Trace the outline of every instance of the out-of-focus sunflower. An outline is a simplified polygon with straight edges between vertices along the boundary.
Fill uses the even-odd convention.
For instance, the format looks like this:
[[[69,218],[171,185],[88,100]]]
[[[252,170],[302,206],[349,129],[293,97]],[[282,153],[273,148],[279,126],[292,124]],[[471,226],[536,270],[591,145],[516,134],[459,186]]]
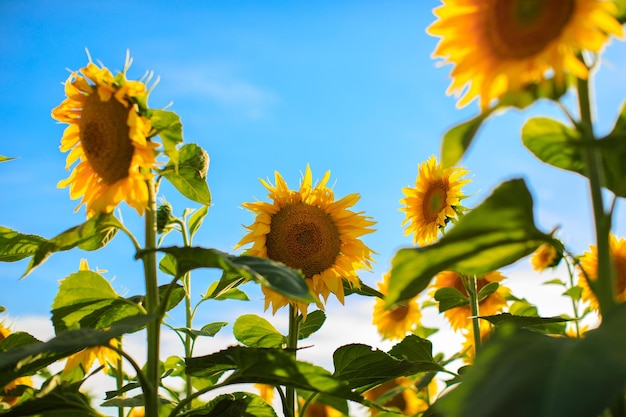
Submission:
[[[501,284],[496,291],[479,302],[479,314],[483,316],[493,315],[501,312],[507,304],[504,295],[511,290]],[[443,271],[437,274],[433,284],[431,286],[433,295],[438,289],[447,287],[456,289],[466,296],[468,295],[462,280],[462,276],[455,272],[449,271]],[[469,305],[448,309],[443,313],[450,323],[452,328],[456,330],[464,329],[471,325],[471,311]],[[477,290],[480,291],[483,287],[492,282],[500,282],[505,278],[499,271],[493,271],[482,276],[476,277]]]
[[[577,55],[582,50],[600,52],[611,34],[620,37],[624,34],[622,27],[612,15],[616,8],[614,2],[599,0],[442,0],[443,4],[434,10],[437,19],[427,30],[428,34],[441,38],[432,56],[454,66],[451,72],[452,81],[447,92],[459,97],[458,106],[463,107],[477,97],[483,110],[506,92],[519,90],[531,83],[541,81],[551,74],[558,85],[563,86],[567,72],[581,79],[587,79],[589,70]]]
[[[430,405],[433,401],[438,391],[437,381],[434,379],[424,388],[418,392],[411,380],[405,377],[395,378],[363,393],[365,398],[384,407],[395,408],[407,416],[413,416],[428,409]],[[371,408],[370,415],[375,416],[379,414],[378,410]]]
[[[415,187],[406,187],[402,190],[405,196],[399,202],[404,206],[399,209],[404,212],[406,217],[401,226],[408,224],[405,230],[405,235],[414,234],[414,244],[427,245],[437,240],[439,231],[443,229],[448,222],[455,220],[463,209],[460,203],[465,196],[460,189],[471,180],[461,178],[470,172],[466,169],[458,167],[443,168],[437,161],[434,155],[426,161],[421,163],[418,168],[418,173],[415,183]]]
[[[121,201],[125,201],[141,215],[148,202],[148,189],[145,181],[151,176],[151,170],[156,164],[155,149],[159,145],[147,139],[152,125],[142,113],[137,102],[146,102],[148,94],[144,82],[126,80],[125,74],[130,64],[128,59],[124,71],[114,76],[106,67],[99,67],[91,61],[79,71],[72,72],[65,83],[66,99],[52,111],[52,118],[68,124],[61,141],[60,151],[69,152],[65,165],[68,170],[78,161],[68,178],[59,182],[59,187],[69,187],[71,199],[81,198],[80,206],[85,203],[88,218],[100,212],[111,212]]]
[[[626,239],[617,237],[611,234],[609,238],[609,248],[615,271],[615,294],[617,302],[626,302]],[[598,265],[597,248],[595,245],[591,245],[589,251],[585,252],[580,259],[580,266],[590,279],[594,281],[597,280]],[[578,284],[582,289],[582,300],[589,303],[589,307],[595,311],[599,311],[599,304],[597,299],[588,284],[583,272],[579,270],[579,277]]]
[[[466,354],[463,356],[463,360],[465,363],[472,364],[475,358],[476,354],[474,334],[473,328],[474,327],[470,326],[462,330],[462,332],[464,339],[462,346],[462,351]],[[490,335],[491,335],[492,327],[490,323],[484,320],[479,320],[479,327],[481,342],[482,343],[486,342]]]
[[[13,380],[4,386],[5,387],[0,386],[0,404],[3,404],[3,403],[10,407],[16,404],[21,396],[15,395],[12,391],[21,386],[32,386],[33,384],[31,378],[27,376],[22,376],[24,377],[19,377]],[[0,323],[0,343],[7,337],[11,334],[11,330],[2,323]],[[3,407],[0,405],[0,410]]]
[[[373,310],[373,323],[376,327],[378,332],[384,339],[397,340],[404,338],[414,327],[420,323],[421,317],[421,312],[417,301],[417,297],[388,309],[385,308],[385,300],[376,298]],[[377,283],[379,291],[386,296],[389,281],[390,273],[384,273],[382,281]]]
[[[333,190],[326,185],[331,175],[328,170],[320,182],[313,186],[311,168],[307,165],[299,190],[290,190],[280,174],[275,172],[275,187],[261,179],[262,184],[269,190],[268,196],[273,202],[247,202],[242,205],[257,215],[254,223],[246,227],[249,232],[234,248],[252,243],[252,247],[247,250],[249,255],[267,258],[282,262],[292,268],[301,270],[312,292],[323,297],[325,301],[333,292],[342,304],[344,300],[343,279],[355,288],[361,284],[356,271],[362,269],[371,269],[373,251],[361,241],[359,237],[375,231],[370,227],[376,223],[361,212],[349,210],[360,198],[358,194],[352,194],[335,201]],[[273,313],[290,302],[287,297],[266,288],[262,287],[265,297],[265,309],[272,305]],[[306,316],[307,303],[294,302],[301,313]]]
[[[265,400],[268,404],[271,404],[273,400],[275,387],[271,385],[259,383],[255,383],[254,386],[259,392],[259,396]]]
[[[345,415],[343,413],[330,406],[320,402],[314,401],[309,403],[304,413],[305,414],[299,414],[305,417],[342,417]],[[305,401],[301,400],[299,405],[302,407]]]
[[[542,244],[533,254],[531,258],[531,262],[533,269],[540,272],[545,270],[549,268],[555,267],[560,261],[562,257],[562,254],[558,253],[556,249],[552,245],[548,244]]]
[[[96,361],[103,366],[103,371],[106,375],[108,365],[116,365],[121,356],[115,351],[105,346],[95,346],[86,348],[68,357],[64,368],[63,373],[68,373],[80,368],[84,374],[89,372]],[[109,342],[112,347],[118,347],[118,343],[116,339],[111,339]]]

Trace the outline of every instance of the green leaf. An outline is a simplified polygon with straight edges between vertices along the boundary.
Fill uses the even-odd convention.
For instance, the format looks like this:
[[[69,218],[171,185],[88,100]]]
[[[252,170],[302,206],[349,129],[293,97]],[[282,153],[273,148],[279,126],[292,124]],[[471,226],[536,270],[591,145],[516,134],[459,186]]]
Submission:
[[[333,356],[335,371],[333,375],[337,378],[348,382],[352,388],[359,392],[363,392],[385,382],[398,377],[411,375],[421,372],[437,370],[442,370],[441,366],[435,363],[432,359],[428,360],[415,359],[415,356],[410,356],[409,360],[401,356],[406,353],[401,347],[392,355],[363,344],[351,344],[342,346],[336,350]]]
[[[582,293],[582,288],[578,286],[573,286],[565,291],[565,292],[562,294],[571,298],[575,301],[579,301],[581,299]]]
[[[105,246],[114,237],[121,225],[117,219],[111,213],[101,213],[92,217],[84,223],[69,229],[51,239],[40,243],[29,264],[23,277],[27,275],[36,267],[45,261],[52,253],[70,250],[77,247],[84,250],[91,251],[99,249]]]
[[[9,228],[0,225],[0,261],[5,262],[14,262],[34,255],[37,251],[40,245],[47,241],[46,239],[37,235],[23,234]]]
[[[428,363],[436,365],[437,369],[441,369],[439,365],[434,359],[432,355],[432,342],[426,339],[413,335],[408,335],[401,341],[392,347],[389,354],[399,359],[407,360],[416,363]]]
[[[200,331],[200,332],[196,334],[199,336],[204,336],[213,337],[225,326],[229,324],[226,322],[214,322],[203,326]]]
[[[543,326],[552,323],[563,323],[570,320],[560,317],[547,317],[525,316],[513,315],[509,313],[500,313],[500,314],[489,316],[480,316],[480,318],[488,321],[496,326],[500,326],[504,324],[513,324],[519,327],[524,328],[539,326]]]
[[[455,288],[448,287],[444,287],[437,290],[434,295],[435,300],[439,302],[438,307],[440,313],[457,307],[464,306],[469,304],[469,298],[463,294]]]
[[[396,253],[393,259],[388,294],[386,298],[388,305],[415,297],[428,286],[432,278],[441,271],[450,270],[463,274],[483,275],[512,263],[532,253],[543,243],[549,243],[558,248],[563,245],[551,236],[539,231],[534,224],[532,205],[532,198],[523,180],[515,179],[503,183],[484,201],[477,207],[466,214],[435,244],[419,248],[402,249]]]
[[[7,162],[13,160],[17,159],[16,158],[8,157],[1,155],[0,156],[0,163],[3,162]]]
[[[490,109],[467,121],[461,123],[451,128],[444,135],[441,144],[441,163],[444,169],[450,167],[458,163],[464,155],[481,126],[484,121],[490,116],[494,109]]]
[[[171,276],[176,276],[176,258],[172,255],[168,254],[164,254],[166,255],[160,260],[159,265],[159,270],[164,273]]]
[[[488,297],[496,292],[499,287],[500,286],[498,282],[489,282],[489,283],[480,289],[477,295],[478,301],[482,301]]]
[[[123,318],[139,314],[143,311],[134,303],[119,296],[113,289],[108,281],[96,272],[88,271],[80,271],[70,275],[60,282],[59,290],[52,304],[52,320],[56,334],[72,329],[85,328],[104,329]]]
[[[103,331],[92,329],[85,329],[71,330],[64,332],[47,342],[43,343],[30,340],[26,343],[24,338],[20,337],[21,344],[14,348],[0,352],[0,387],[21,376],[30,375],[56,361],[64,358],[85,348],[90,347],[107,345],[110,339],[134,332],[142,328],[149,322],[154,320],[157,316],[145,315],[129,317],[112,324],[109,330]]]
[[[182,194],[191,200],[207,206],[211,204],[211,195],[206,181],[206,177],[209,164],[209,156],[202,148],[194,144],[186,144],[180,150],[180,160],[177,167],[171,160],[160,173]]]
[[[225,296],[233,289],[246,282],[245,278],[242,278],[240,274],[229,272],[224,272],[220,280],[215,282],[211,284],[207,291],[203,296],[203,300],[210,299],[219,299],[224,296]]]
[[[182,125],[180,121],[180,117],[174,112],[162,110],[151,110],[150,119],[151,126],[156,130],[156,135],[160,136],[164,147],[164,152],[169,158],[172,164],[175,166],[179,163],[179,154],[177,149],[177,145],[183,142],[182,131]]]
[[[176,276],[180,277],[190,270],[201,268],[219,268],[228,273],[236,274],[248,280],[254,281],[291,299],[303,302],[316,302],[307,285],[301,273],[273,260],[244,255],[240,256],[234,256],[218,250],[195,247],[170,247],[157,249],[157,251],[172,254],[176,259]],[[143,252],[139,252],[136,256],[141,257]]]
[[[324,323],[326,319],[325,313],[321,310],[316,310],[312,312],[307,314],[306,320],[300,323],[298,327],[298,340],[302,340],[307,338],[312,334],[320,329]]]
[[[244,345],[253,347],[274,348],[279,348],[286,344],[287,340],[273,325],[263,318],[253,314],[246,314],[237,318],[233,327],[233,332],[236,339]]]
[[[623,397],[626,386],[626,358],[623,353],[626,349],[626,305],[622,304],[607,318],[599,328],[587,333],[583,339],[557,338],[526,331],[515,330],[510,326],[502,327],[485,346],[472,367],[467,371],[461,384],[454,390],[437,402],[438,409],[448,417],[480,416],[485,417],[507,416],[514,417],[530,416],[543,417],[565,416],[572,417],[585,417],[602,415],[603,411],[615,404]]]
[[[586,176],[585,159],[583,146],[594,146],[601,157],[606,187],[620,197],[626,197],[626,183],[622,180],[626,175],[626,167],[623,162],[626,158],[626,106],[624,106],[612,132],[606,137],[596,141],[592,145],[586,144],[582,140],[579,132],[553,119],[542,117],[533,118],[527,121],[522,130],[522,140],[525,146],[540,160],[555,167],[567,170]]]
[[[373,297],[384,298],[384,295],[375,289],[369,286],[364,283],[359,279],[359,287],[353,286],[345,280],[342,280],[343,285],[344,289],[344,295],[347,296],[354,294],[365,296]]]
[[[0,414],[4,417],[39,416],[43,417],[102,417],[102,415],[91,407],[89,398],[79,391],[80,383],[76,384],[69,384],[61,382],[59,378],[55,378],[48,382],[45,395],[28,400],[11,408],[6,412]]]
[[[181,417],[254,417],[277,417],[274,409],[259,396],[248,392],[235,392],[221,395],[220,395],[199,408],[180,414]]]
[[[361,396],[351,390],[346,382],[332,375],[321,367],[297,360],[292,354],[281,349],[245,347],[241,346],[234,346],[207,356],[186,359],[187,371],[189,375],[200,377],[210,376],[228,370],[234,371],[224,380],[224,384],[251,383],[260,383],[272,385],[283,385],[314,392],[319,392],[353,401],[364,402]]]
[[[550,280],[543,283],[545,285],[555,285],[566,286],[566,285],[564,281],[558,278],[557,278]]]
[[[198,230],[202,224],[204,219],[208,213],[208,206],[204,205],[197,210],[190,216],[188,230],[189,228],[189,235],[193,238]]]

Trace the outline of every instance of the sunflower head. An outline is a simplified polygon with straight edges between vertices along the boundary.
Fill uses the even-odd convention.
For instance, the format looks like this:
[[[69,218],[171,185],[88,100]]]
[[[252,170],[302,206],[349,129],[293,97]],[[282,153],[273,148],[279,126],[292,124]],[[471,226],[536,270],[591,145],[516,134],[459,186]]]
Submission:
[[[542,244],[534,253],[531,258],[531,263],[535,271],[541,271],[557,266],[562,258],[562,253],[559,253],[555,247],[549,244]]]
[[[406,213],[402,226],[408,225],[405,230],[406,235],[413,234],[414,244],[425,245],[435,242],[440,232],[451,221],[455,221],[464,209],[460,204],[462,199],[466,197],[461,191],[462,187],[471,180],[462,178],[470,172],[466,169],[457,167],[443,168],[437,161],[434,155],[419,165],[417,178],[415,182],[415,187],[407,187],[402,189],[405,197],[400,200],[402,206],[400,210]]]
[[[155,148],[159,146],[148,139],[151,128],[150,120],[144,115],[148,92],[143,82],[127,80],[125,74],[130,62],[125,67],[124,71],[114,76],[106,67],[100,67],[90,61],[86,67],[71,73],[65,84],[66,99],[52,111],[52,118],[68,124],[61,141],[60,151],[69,152],[66,164],[68,171],[76,163],[68,179],[59,182],[59,187],[69,187],[71,199],[81,198],[80,206],[85,204],[88,218],[98,213],[111,212],[121,201],[125,201],[141,215],[148,201],[148,191],[146,183],[156,162]]]
[[[507,304],[505,296],[511,290],[503,285],[499,285],[498,290],[479,301],[479,313],[482,317],[496,314],[502,311]],[[431,286],[433,295],[438,290],[442,288],[454,288],[467,297],[468,295],[463,279],[461,275],[452,271],[443,271],[436,275],[435,281]],[[443,314],[450,323],[451,327],[455,330],[460,330],[468,328],[471,324],[471,311],[468,305],[447,309]],[[499,271],[493,271],[482,276],[476,277],[476,285],[478,291],[490,283],[495,282],[499,283],[505,278]]]
[[[405,377],[401,377],[388,381],[365,392],[364,397],[369,400],[385,407],[394,408],[402,412],[402,415],[412,416],[418,413],[426,411],[437,394],[438,388],[436,380],[432,379],[430,383],[425,387],[418,391],[410,379]],[[371,407],[369,415],[374,416],[378,415],[379,411]]]
[[[540,82],[551,74],[559,85],[564,84],[566,73],[582,79],[588,78],[588,67],[577,57],[580,51],[600,52],[610,35],[623,36],[623,28],[612,15],[615,9],[613,2],[597,0],[443,0],[443,4],[434,10],[437,19],[427,30],[428,34],[441,38],[432,56],[441,59],[443,64],[452,64],[451,83],[447,92],[461,98],[457,103],[461,107],[478,98],[481,109],[485,110],[491,103],[509,91],[517,91],[532,83]]]
[[[15,379],[8,383],[4,387],[0,385],[0,409],[3,409],[2,403],[10,407],[16,405],[22,394],[15,391],[19,386],[31,386],[32,388],[33,383],[30,377],[26,376],[22,376]],[[0,322],[0,343],[11,334],[11,330],[7,327],[5,327],[4,323]]]
[[[599,303],[588,282],[587,278],[593,281],[597,280],[598,263],[597,246],[591,245],[589,251],[585,252],[580,259],[578,286],[582,288],[582,299],[589,304],[590,308],[599,312]],[[618,238],[612,234],[609,235],[609,248],[615,272],[615,297],[618,302],[626,302],[626,239],[622,238]]]
[[[420,324],[421,316],[421,312],[416,297],[387,309],[386,308],[384,299],[376,298],[373,311],[373,323],[376,327],[378,332],[384,339],[395,340],[399,340],[405,337],[415,326]],[[383,280],[377,283],[378,288],[381,293],[386,295],[389,281],[390,273],[383,274]]]
[[[290,190],[279,172],[275,173],[275,186],[261,180],[268,191],[271,202],[246,202],[242,205],[256,215],[254,223],[246,227],[248,232],[234,248],[252,244],[247,253],[252,256],[258,256],[279,261],[292,268],[301,270],[311,291],[326,300],[331,292],[343,303],[344,296],[343,281],[358,288],[360,281],[356,272],[361,269],[371,269],[373,251],[360,240],[361,236],[373,232],[371,228],[375,223],[361,212],[355,212],[349,209],[356,204],[359,198],[358,194],[351,194],[336,201],[332,189],[326,186],[331,174],[329,170],[318,184],[313,186],[311,168],[307,165],[299,190]],[[280,308],[288,304],[291,300],[262,286],[265,297],[265,309],[272,305],[274,313]],[[307,304],[298,302],[296,307],[306,316]]]

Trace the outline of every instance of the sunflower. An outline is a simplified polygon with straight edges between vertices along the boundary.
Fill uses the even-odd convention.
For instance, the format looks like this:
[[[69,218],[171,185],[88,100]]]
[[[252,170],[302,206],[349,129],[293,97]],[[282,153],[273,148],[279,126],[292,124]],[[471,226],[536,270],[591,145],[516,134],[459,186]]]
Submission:
[[[282,262],[292,268],[301,270],[311,291],[327,300],[330,293],[334,293],[340,302],[344,301],[343,279],[354,288],[361,284],[356,272],[360,269],[371,270],[372,255],[375,253],[358,238],[375,230],[369,228],[376,223],[361,212],[356,212],[349,210],[360,198],[358,194],[352,194],[335,201],[333,190],[326,185],[330,177],[329,170],[317,185],[312,186],[312,174],[308,164],[299,191],[290,190],[280,174],[275,172],[276,187],[261,179],[262,184],[269,190],[268,196],[273,202],[247,202],[242,206],[256,214],[254,223],[246,227],[249,232],[235,247],[235,249],[252,242],[252,247],[248,251],[249,255],[267,258]],[[265,297],[265,309],[272,305],[273,313],[290,302],[288,298],[262,286]],[[302,314],[306,316],[307,304],[296,302],[297,307]]]
[[[369,400],[385,407],[394,408],[402,412],[402,415],[412,416],[418,413],[426,411],[437,394],[438,388],[435,378],[425,387],[419,391],[416,390],[415,386],[409,378],[404,377],[400,377],[389,381],[365,392],[364,397]],[[374,416],[378,415],[379,411],[371,407],[369,415]]]
[[[593,281],[597,280],[598,261],[596,245],[591,245],[589,251],[585,252],[580,259],[578,286],[582,288],[582,300],[589,303],[590,308],[599,312],[599,304],[585,277],[585,273]],[[626,239],[622,238],[618,238],[611,234],[609,238],[609,249],[615,270],[615,292],[617,301],[622,302],[626,301]]]
[[[447,93],[459,97],[458,106],[462,107],[478,97],[481,109],[485,110],[493,100],[500,98],[505,92],[519,90],[528,84],[541,81],[551,74],[558,85],[564,86],[566,72],[582,79],[588,78],[588,68],[577,56],[581,50],[600,52],[610,35],[623,36],[623,28],[612,15],[616,8],[612,1],[595,0],[442,0],[443,4],[434,10],[437,20],[427,29],[427,33],[441,39],[431,56],[442,59],[442,64],[453,64],[451,75],[452,80]]]
[[[421,317],[421,312],[417,300],[417,296],[400,305],[397,305],[387,310],[383,299],[376,298],[373,311],[373,322],[383,339],[398,340],[403,338],[413,329],[415,325],[420,323]],[[378,288],[381,293],[386,295],[389,281],[390,273],[383,274],[383,280],[377,283]]]
[[[555,267],[560,261],[562,257],[562,254],[558,253],[556,249],[552,245],[548,244],[542,244],[534,253],[531,258],[531,262],[533,269],[540,272],[545,270],[549,268]]]
[[[254,386],[259,392],[259,395],[266,403],[271,404],[273,400],[274,396],[274,391],[275,387],[269,384],[255,383]]]
[[[441,165],[437,163],[435,156],[431,156],[427,161],[421,163],[418,168],[418,174],[414,187],[406,187],[402,190],[405,196],[399,202],[404,205],[399,210],[405,212],[406,217],[401,226],[408,224],[405,230],[405,235],[414,234],[414,244],[427,245],[437,240],[439,231],[445,227],[447,223],[458,218],[458,214],[464,210],[460,205],[460,201],[465,198],[460,189],[471,180],[461,178],[470,172],[464,168],[454,167],[443,169]]]
[[[341,417],[345,415],[331,406],[325,404],[317,401],[312,401],[307,407],[304,414],[299,414],[304,417]],[[304,400],[300,400],[300,408],[305,404]]]
[[[15,405],[19,400],[21,394],[17,395],[12,391],[21,386],[32,386],[33,384],[31,378],[27,376],[23,376],[15,379],[8,383],[4,387],[0,386],[0,409],[3,409],[2,404],[5,404],[10,407]],[[0,343],[7,337],[11,334],[11,330],[9,328],[5,327],[3,323],[0,323]]]
[[[500,285],[496,291],[488,296],[479,301],[479,314],[482,316],[494,315],[503,310],[507,303],[504,295],[511,291],[507,287]],[[462,280],[462,276],[455,272],[449,271],[443,271],[436,275],[435,281],[431,286],[433,294],[439,289],[444,287],[455,288],[466,296],[468,295]],[[472,324],[470,318],[471,314],[469,305],[448,309],[443,313],[450,323],[453,330],[460,330],[465,329]],[[505,277],[497,270],[476,278],[477,291],[480,291],[483,287],[492,282],[501,282]]]
[[[78,161],[69,177],[58,184],[60,188],[69,187],[71,199],[82,198],[78,208],[85,203],[88,218],[99,213],[110,213],[123,199],[141,215],[146,207],[148,199],[147,179],[151,177],[151,169],[156,165],[155,148],[159,146],[148,139],[151,126],[149,119],[142,115],[137,102],[146,102],[148,94],[144,82],[126,80],[125,72],[130,64],[128,60],[123,72],[115,76],[105,67],[100,68],[90,61],[86,67],[71,73],[65,84],[66,99],[52,111],[52,118],[69,124],[62,136],[60,149],[63,153],[69,151],[66,162],[67,171]]]
[[[103,371],[106,375],[108,364],[116,365],[118,360],[121,358],[117,352],[106,346],[92,346],[84,349],[68,357],[63,372],[65,375],[77,369],[81,369],[84,374],[88,373],[96,361],[103,366]],[[118,347],[118,343],[116,339],[111,339],[109,342],[112,347]]]
[[[464,339],[462,346],[462,352],[464,352],[463,361],[468,364],[473,364],[476,354],[474,335],[473,327],[469,326],[468,328],[462,330],[462,334]],[[479,320],[479,329],[481,341],[482,343],[486,342],[490,335],[492,331],[492,327],[490,323],[484,320]]]

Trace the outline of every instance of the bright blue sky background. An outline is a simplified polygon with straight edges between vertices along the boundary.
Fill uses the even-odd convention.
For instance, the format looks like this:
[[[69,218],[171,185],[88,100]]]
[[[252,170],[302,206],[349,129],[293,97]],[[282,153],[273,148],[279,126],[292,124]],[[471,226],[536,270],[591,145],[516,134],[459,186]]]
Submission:
[[[398,210],[402,187],[414,184],[418,164],[439,151],[440,137],[449,127],[478,113],[475,103],[459,111],[453,98],[445,95],[450,67],[438,68],[430,56],[438,40],[424,34],[433,17],[434,0],[376,2],[372,1],[315,2],[85,1],[6,1],[0,2],[0,124],[2,128],[0,154],[19,159],[0,165],[0,224],[22,232],[51,237],[85,220],[84,209],[74,214],[77,202],[70,200],[67,189],[56,189],[57,181],[66,178],[65,155],[57,150],[65,125],[56,123],[49,114],[64,98],[63,85],[70,69],[77,70],[87,63],[86,51],[113,70],[122,69],[127,48],[135,60],[128,77],[136,79],[151,70],[162,79],[149,100],[154,109],[173,103],[170,109],[181,115],[186,143],[195,142],[207,150],[211,159],[208,180],[214,203],[195,244],[231,252],[254,217],[240,207],[241,203],[267,197],[259,178],[272,178],[277,169],[295,189],[308,162],[317,180],[329,169],[337,198],[357,191],[362,197],[356,208],[377,220],[377,232],[363,239],[377,253],[374,273],[362,273],[362,279],[372,286],[388,268],[394,251],[412,244],[399,225],[404,217]],[[580,176],[544,166],[520,145],[519,132],[524,119],[532,114],[560,115],[553,105],[542,104],[524,112],[513,111],[493,117],[480,133],[462,164],[471,170],[472,181],[464,190],[473,196],[465,204],[473,207],[504,179],[524,176],[535,198],[537,222],[545,232],[561,225],[560,235],[578,254],[587,248],[593,237],[586,183]],[[75,251],[55,255],[23,280],[18,280],[28,261],[0,264],[0,303],[13,318],[48,314],[59,280],[77,269],[80,257],[87,258],[91,266],[106,269],[115,289],[124,295],[143,294],[141,262],[134,262],[132,245],[121,233],[107,248],[94,253]],[[626,47],[615,40],[608,49],[596,84],[598,132],[607,133],[626,94]],[[369,322],[371,300],[361,301],[350,297],[339,314]],[[254,302],[229,304],[232,317],[243,312],[261,314],[262,306],[258,288],[246,286]],[[198,317],[198,325],[223,319],[224,304],[205,304]],[[547,278],[530,272],[527,259],[514,269],[517,278],[536,285]],[[122,204],[123,219],[142,239],[142,225],[133,210]],[[199,296],[216,276],[203,270],[194,274],[194,289]],[[193,205],[165,188],[165,195],[174,205],[176,214]],[[618,204],[617,235],[626,235],[623,211]],[[535,287],[529,297],[539,296],[545,287]],[[180,243],[169,237],[165,244]]]

